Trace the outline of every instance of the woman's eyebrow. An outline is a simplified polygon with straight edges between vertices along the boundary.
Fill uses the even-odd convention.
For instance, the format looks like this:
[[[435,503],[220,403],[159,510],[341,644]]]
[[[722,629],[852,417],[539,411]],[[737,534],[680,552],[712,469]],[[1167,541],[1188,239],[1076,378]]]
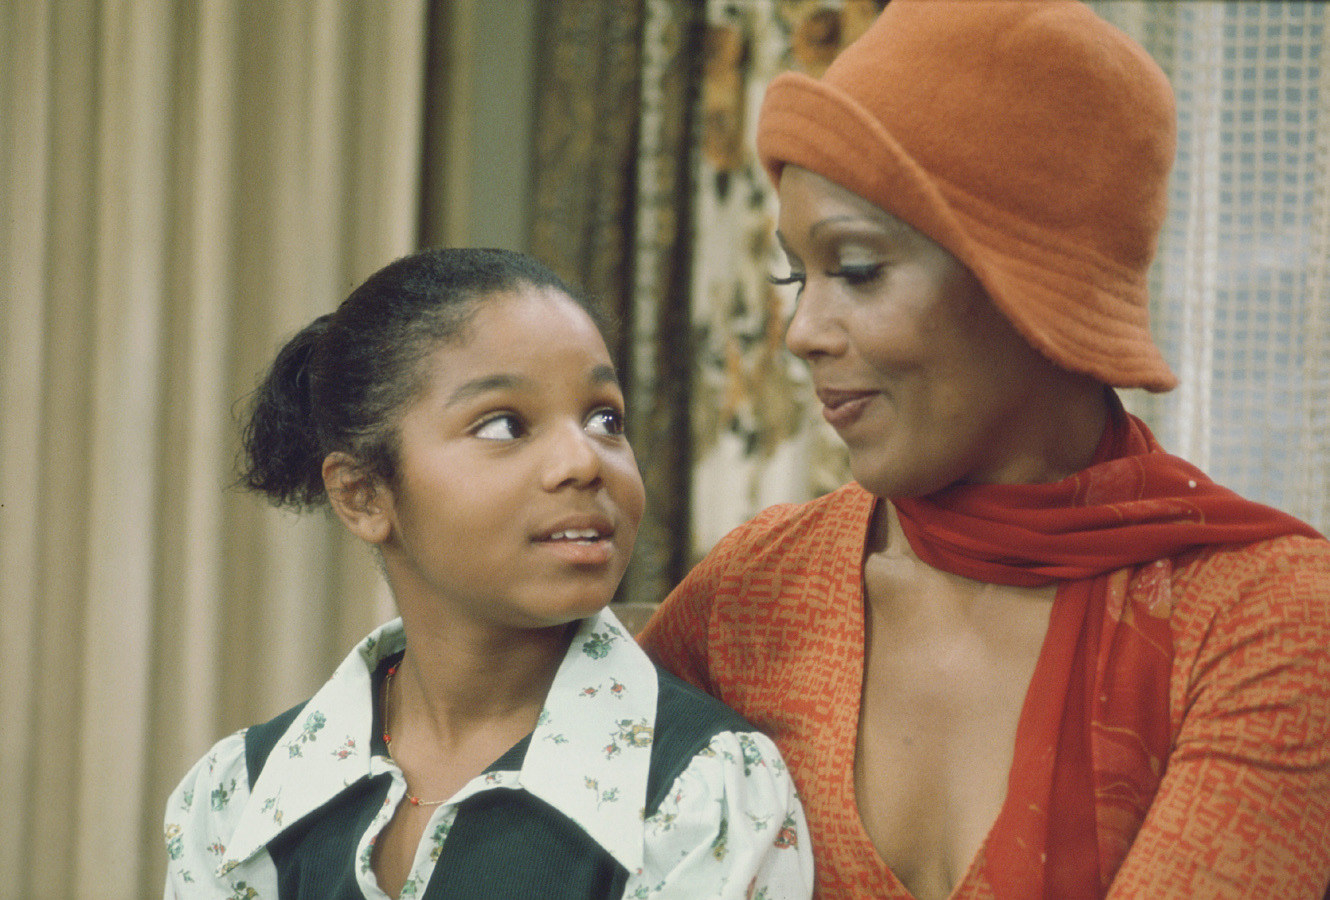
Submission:
[[[846,214],[841,214],[824,218],[813,223],[809,228],[809,237],[816,237],[820,231],[831,226],[849,223],[874,223],[874,220],[863,216]]]
[[[881,229],[885,236],[891,240],[900,241],[909,239],[919,233],[913,227],[889,214],[883,217],[852,214],[843,214],[828,217],[812,224],[809,229],[810,237],[816,237],[819,231],[834,225],[870,225]]]

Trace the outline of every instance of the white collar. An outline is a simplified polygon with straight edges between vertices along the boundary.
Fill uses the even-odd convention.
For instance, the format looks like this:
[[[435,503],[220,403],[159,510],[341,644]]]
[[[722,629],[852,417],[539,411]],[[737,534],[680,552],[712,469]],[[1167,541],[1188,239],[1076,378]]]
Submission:
[[[632,874],[643,867],[644,815],[657,694],[657,671],[614,614],[607,609],[582,621],[556,674],[518,776],[519,786],[555,807],[583,829]],[[406,647],[401,619],[383,625],[359,644],[307,704],[276,743],[247,800],[218,873],[224,874],[257,853],[285,830],[359,780],[389,771],[386,761],[371,754],[372,675],[381,661]],[[492,786],[480,775],[449,801],[456,802]]]

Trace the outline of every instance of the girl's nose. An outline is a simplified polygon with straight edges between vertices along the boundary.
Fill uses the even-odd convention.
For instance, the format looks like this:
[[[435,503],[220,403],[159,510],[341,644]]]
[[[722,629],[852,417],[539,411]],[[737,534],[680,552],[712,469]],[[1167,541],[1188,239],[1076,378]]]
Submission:
[[[837,356],[845,352],[846,346],[845,332],[818,287],[810,277],[801,294],[785,335],[785,343],[790,352],[807,362],[821,356]]]
[[[602,470],[601,454],[593,436],[588,434],[579,423],[570,422],[557,428],[552,437],[543,481],[546,490],[556,490],[565,486],[589,486],[599,482]]]

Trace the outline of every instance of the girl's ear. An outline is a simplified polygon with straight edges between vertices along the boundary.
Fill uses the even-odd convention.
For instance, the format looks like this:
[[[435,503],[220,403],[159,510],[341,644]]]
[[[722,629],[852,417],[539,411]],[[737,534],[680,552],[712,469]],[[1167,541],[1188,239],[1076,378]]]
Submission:
[[[389,512],[391,498],[387,490],[355,458],[344,452],[336,451],[325,457],[322,468],[323,481],[332,508],[351,533],[370,544],[379,545],[387,540],[391,532],[391,518]]]

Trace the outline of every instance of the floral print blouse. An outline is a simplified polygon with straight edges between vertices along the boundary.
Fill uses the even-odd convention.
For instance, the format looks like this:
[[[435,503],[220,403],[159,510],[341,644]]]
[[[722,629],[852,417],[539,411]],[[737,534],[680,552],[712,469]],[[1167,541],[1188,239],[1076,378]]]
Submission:
[[[775,745],[760,732],[721,732],[688,764],[655,814],[643,819],[656,706],[657,670],[608,609],[581,623],[556,675],[520,769],[483,772],[434,811],[400,898],[416,897],[424,893],[461,802],[483,791],[528,790],[574,821],[628,871],[626,898],[740,898],[758,900],[811,897],[813,879],[809,835],[793,782]],[[243,730],[219,741],[188,773],[168,800],[164,822],[168,863],[166,899],[277,900],[277,872],[265,846],[291,825],[358,781],[388,773],[392,780],[384,804],[358,842],[356,873],[361,892],[370,900],[385,898],[370,865],[373,843],[407,793],[404,776],[390,758],[372,752],[373,678],[380,661],[404,650],[405,638],[400,619],[382,626],[360,643],[309,702],[276,745],[250,792]]]

